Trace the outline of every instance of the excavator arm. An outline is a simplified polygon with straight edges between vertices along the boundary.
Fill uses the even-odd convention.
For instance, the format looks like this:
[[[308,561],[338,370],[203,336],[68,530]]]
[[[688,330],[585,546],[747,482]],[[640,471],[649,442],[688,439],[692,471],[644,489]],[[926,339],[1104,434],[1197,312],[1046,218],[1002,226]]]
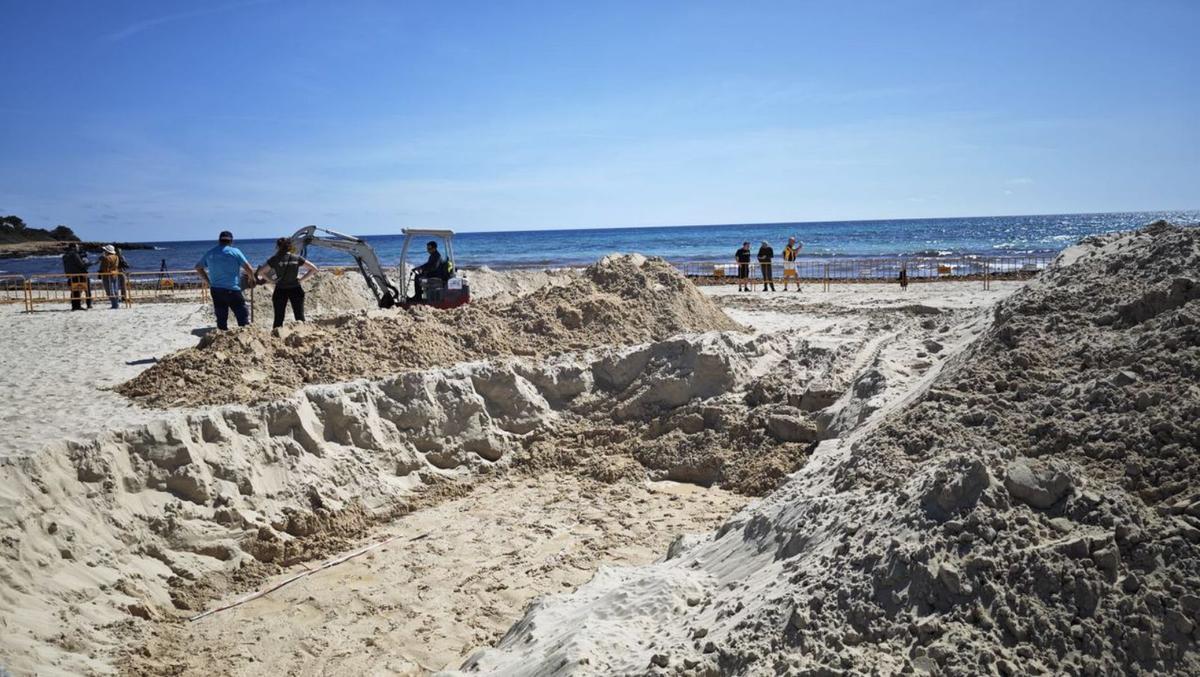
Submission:
[[[297,231],[291,238],[297,252],[303,257],[310,245],[345,252],[353,256],[370,289],[375,296],[380,308],[389,308],[394,306],[401,300],[399,292],[386,276],[377,256],[372,247],[362,239],[313,225],[309,225]]]

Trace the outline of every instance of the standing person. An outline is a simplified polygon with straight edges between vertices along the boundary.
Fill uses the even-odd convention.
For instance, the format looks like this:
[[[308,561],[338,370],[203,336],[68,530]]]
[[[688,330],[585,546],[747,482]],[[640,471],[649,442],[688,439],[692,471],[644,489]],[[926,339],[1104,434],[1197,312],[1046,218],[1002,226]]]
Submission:
[[[761,244],[757,254],[757,259],[760,265],[763,282],[763,287],[762,291],[767,291],[769,285],[771,291],[775,291],[773,280],[772,269],[773,249],[764,239]]]
[[[229,231],[222,231],[219,235],[218,245],[208,250],[194,268],[210,288],[218,329],[223,330],[228,329],[228,313],[232,309],[239,327],[249,324],[249,314],[241,288],[241,273],[246,273],[252,281],[256,273],[242,252],[233,246],[233,234]]]
[[[273,275],[275,287],[272,297],[274,314],[273,327],[277,328],[283,325],[286,308],[290,301],[295,321],[304,322],[304,301],[305,293],[301,283],[318,272],[318,268],[305,258],[294,253],[294,246],[290,238],[282,237],[276,240],[276,253],[255,271],[261,278],[270,269]],[[305,271],[303,275],[298,274],[302,267]]]
[[[129,299],[126,274],[131,268],[120,247],[113,243],[113,247],[118,258],[118,270],[120,274],[117,277],[121,299],[128,304]]]
[[[908,284],[908,275],[907,271],[906,264],[902,264],[898,277],[899,285],[902,290],[907,290]]]
[[[98,271],[101,277],[103,287],[113,309],[118,309],[121,296],[121,286],[119,282],[121,276],[120,267],[120,259],[113,245],[107,245],[102,248],[103,253],[100,259]]]
[[[81,297],[86,288],[86,306],[89,310],[92,306],[90,283],[88,272],[89,263],[86,254],[82,251],[77,243],[72,243],[67,246],[67,251],[62,258],[64,271],[67,276],[70,289],[70,295],[71,311],[83,310]]]
[[[783,275],[784,291],[788,291],[789,278],[795,278],[797,287],[796,291],[800,292],[800,285],[795,262],[803,245],[797,241],[793,235],[789,240],[782,253],[784,261],[784,270]]]
[[[748,241],[744,241],[740,249],[735,252],[735,259],[737,262],[738,291],[751,291],[749,279],[750,274],[749,270],[749,266],[751,255]]]

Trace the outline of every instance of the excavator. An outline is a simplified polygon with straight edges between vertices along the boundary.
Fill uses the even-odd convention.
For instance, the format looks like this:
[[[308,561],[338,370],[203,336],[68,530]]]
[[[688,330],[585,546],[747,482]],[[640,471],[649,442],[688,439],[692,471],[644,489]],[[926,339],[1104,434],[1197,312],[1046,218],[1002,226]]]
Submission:
[[[470,302],[468,281],[454,268],[452,230],[401,229],[404,237],[399,266],[401,283],[399,288],[388,278],[373,248],[360,238],[310,224],[299,230],[291,237],[296,253],[305,257],[308,248],[314,246],[348,253],[354,258],[362,275],[377,301],[380,308],[403,307],[411,305],[424,305],[444,309],[456,307]],[[436,241],[440,239],[444,244],[442,265],[438,272],[421,271],[425,274],[419,277],[417,271],[408,265],[408,250],[413,239]],[[409,296],[410,282],[414,293]]]

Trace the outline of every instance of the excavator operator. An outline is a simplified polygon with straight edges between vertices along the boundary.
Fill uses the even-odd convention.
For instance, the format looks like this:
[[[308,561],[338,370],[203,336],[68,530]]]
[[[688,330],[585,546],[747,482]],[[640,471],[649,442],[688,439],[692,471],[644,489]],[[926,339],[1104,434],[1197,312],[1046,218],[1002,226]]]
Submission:
[[[413,269],[414,277],[414,296],[408,301],[413,302],[419,302],[422,297],[422,290],[421,281],[422,277],[433,278],[438,278],[444,281],[449,278],[449,267],[439,252],[436,241],[428,241],[426,247],[428,258],[424,264]]]

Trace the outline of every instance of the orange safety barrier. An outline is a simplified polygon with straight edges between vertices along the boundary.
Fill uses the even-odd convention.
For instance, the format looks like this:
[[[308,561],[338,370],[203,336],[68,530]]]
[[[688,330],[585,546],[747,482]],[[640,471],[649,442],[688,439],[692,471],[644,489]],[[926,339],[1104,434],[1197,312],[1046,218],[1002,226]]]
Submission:
[[[91,307],[97,304],[105,304],[109,302],[108,291],[112,291],[118,298],[122,298],[121,287],[123,277],[121,273],[81,273],[79,274],[42,274],[29,276],[26,281],[25,305],[27,311],[34,311],[37,305],[57,303],[69,307],[77,303],[82,307]]]
[[[195,270],[174,271],[129,271],[124,274],[127,299],[128,304],[173,302],[194,300],[205,302],[209,300],[208,286]]]
[[[794,263],[794,271],[787,271],[786,262],[778,259],[772,260],[772,280],[782,282],[786,271],[789,279],[809,283],[819,283],[826,287],[831,283],[860,282],[895,282],[902,267],[907,270],[909,282],[944,280],[969,280],[982,281],[989,286],[992,279],[1027,279],[1047,267],[1054,256],[1009,257],[867,258],[840,258],[799,260]],[[675,265],[685,276],[712,283],[733,283],[737,281],[738,264],[734,262],[689,262]],[[763,270],[756,260],[748,264],[750,281],[761,283]]]
[[[0,304],[7,304],[20,303],[26,306],[26,280],[24,276],[18,275],[5,275],[0,277]]]
[[[23,279],[22,300],[27,311],[34,311],[38,305],[59,304],[69,307],[76,303],[88,307],[110,304],[109,292],[117,297],[119,305],[126,307],[141,303],[188,301],[207,301],[209,297],[207,286],[195,270],[185,271],[67,274],[45,274],[33,275]],[[0,297],[15,296],[15,291],[8,291],[0,279]]]

